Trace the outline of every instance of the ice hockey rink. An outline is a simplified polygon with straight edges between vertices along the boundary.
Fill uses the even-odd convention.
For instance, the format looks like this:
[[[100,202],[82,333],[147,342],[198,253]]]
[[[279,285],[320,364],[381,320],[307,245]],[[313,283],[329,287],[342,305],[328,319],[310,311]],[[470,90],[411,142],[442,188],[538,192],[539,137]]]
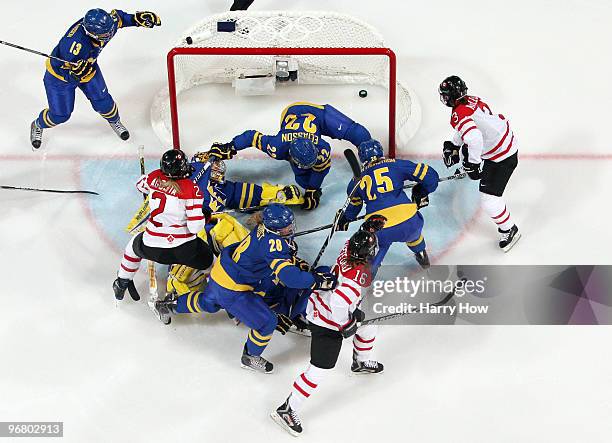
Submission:
[[[99,197],[0,190],[0,236],[3,283],[0,330],[0,421],[64,421],[64,440],[72,442],[281,442],[292,438],[271,421],[268,414],[286,399],[295,378],[308,364],[309,339],[297,335],[275,336],[264,355],[275,364],[275,373],[266,376],[241,369],[239,360],[247,329],[235,326],[224,314],[175,318],[169,327],[156,321],[145,302],[115,302],[111,288],[127,236],[123,229],[142,200],[133,185],[139,175],[137,147],[144,144],[148,170],[154,169],[165,146],[151,128],[150,109],[154,96],[167,85],[165,55],[182,32],[202,18],[229,9],[231,0],[130,1],[126,2],[64,0],[59,4],[36,1],[4,2],[0,38],[49,53],[69,26],[91,8],[156,11],[163,19],[161,29],[121,29],[98,61],[132,138],[122,143],[79,92],[71,121],[44,134],[43,149],[33,154],[28,138],[30,121],[47,105],[43,86],[44,58],[1,46],[0,185],[95,190]],[[476,185],[466,180],[441,184],[424,214],[431,258],[439,264],[612,264],[609,230],[612,159],[609,128],[612,68],[612,5],[609,1],[547,0],[500,2],[321,0],[255,0],[252,10],[328,10],[351,14],[375,26],[398,56],[398,78],[417,94],[423,121],[414,139],[400,147],[400,156],[430,163],[443,175],[452,174],[441,163],[442,141],[450,138],[449,110],[438,101],[437,86],[444,77],[455,73],[465,79],[471,91],[510,118],[518,138],[520,164],[507,189],[508,205],[524,236],[507,255],[498,250],[494,225],[481,213]],[[612,329],[606,326],[382,326],[375,355],[385,366],[384,375],[367,377],[350,376],[351,344],[346,342],[335,371],[302,410],[303,441],[520,442],[608,442],[612,435]],[[184,148],[189,154],[251,128],[275,134],[281,109],[294,100],[330,103],[367,126],[376,137],[386,140],[385,90],[370,87],[367,99],[358,97],[359,85],[283,88],[273,97],[235,97],[230,86],[206,86],[187,92],[181,99]],[[332,222],[335,210],[342,205],[349,169],[338,157],[325,183],[323,205],[314,213],[297,212],[298,230]],[[283,183],[292,180],[284,163],[248,155],[227,163],[229,178]],[[300,254],[312,261],[325,237],[322,233],[299,238]],[[414,265],[408,250],[396,244],[389,253],[386,263]],[[339,233],[322,260],[332,262],[347,234]],[[142,295],[147,291],[143,269],[135,281]],[[346,144],[331,144],[339,153]]]

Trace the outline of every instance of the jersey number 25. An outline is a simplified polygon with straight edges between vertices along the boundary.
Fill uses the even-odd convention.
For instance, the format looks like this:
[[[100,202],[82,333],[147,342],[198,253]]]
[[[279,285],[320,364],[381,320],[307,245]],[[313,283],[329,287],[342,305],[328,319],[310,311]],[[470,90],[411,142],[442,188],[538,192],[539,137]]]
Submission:
[[[374,170],[374,180],[376,185],[375,191],[378,193],[385,193],[390,192],[394,189],[392,180],[387,176],[385,176],[389,171],[388,167],[385,167]],[[375,200],[377,196],[373,191],[373,186],[374,184],[371,175],[366,175],[362,177],[360,184],[360,189],[365,190],[368,200]]]

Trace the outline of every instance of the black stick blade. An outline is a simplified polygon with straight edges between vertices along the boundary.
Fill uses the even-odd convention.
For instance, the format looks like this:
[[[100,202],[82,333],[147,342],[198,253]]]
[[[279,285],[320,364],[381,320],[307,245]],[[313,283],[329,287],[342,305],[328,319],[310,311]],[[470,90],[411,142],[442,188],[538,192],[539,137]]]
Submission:
[[[350,166],[352,171],[355,178],[359,178],[361,175],[361,166],[359,160],[358,160],[356,155],[353,150],[352,150],[348,148],[344,150],[344,155]]]

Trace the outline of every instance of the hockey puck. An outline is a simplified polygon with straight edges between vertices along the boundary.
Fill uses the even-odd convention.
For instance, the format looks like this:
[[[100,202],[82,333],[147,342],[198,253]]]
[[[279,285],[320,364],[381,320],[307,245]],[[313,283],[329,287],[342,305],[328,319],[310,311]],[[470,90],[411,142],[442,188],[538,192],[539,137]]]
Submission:
[[[186,36],[186,43],[190,45],[193,43],[192,37],[188,36],[187,38]]]
[[[368,95],[367,90],[362,89],[362,90],[359,91],[359,96],[362,98],[368,97],[366,96]]]

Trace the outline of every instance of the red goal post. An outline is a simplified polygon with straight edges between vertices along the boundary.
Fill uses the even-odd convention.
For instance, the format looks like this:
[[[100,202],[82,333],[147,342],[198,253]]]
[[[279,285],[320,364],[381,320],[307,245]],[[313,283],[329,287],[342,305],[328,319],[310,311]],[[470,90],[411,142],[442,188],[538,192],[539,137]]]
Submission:
[[[369,56],[384,56],[388,58],[388,142],[388,153],[390,157],[395,157],[396,151],[396,123],[397,65],[395,52],[388,48],[336,48],[332,47],[326,48],[282,48],[278,47],[270,48],[260,48],[185,47],[177,47],[170,50],[167,56],[168,87],[171,129],[173,146],[178,149],[180,145],[179,112],[178,107],[178,93],[176,85],[176,69],[175,58],[182,56],[285,56],[352,56],[358,57]]]

